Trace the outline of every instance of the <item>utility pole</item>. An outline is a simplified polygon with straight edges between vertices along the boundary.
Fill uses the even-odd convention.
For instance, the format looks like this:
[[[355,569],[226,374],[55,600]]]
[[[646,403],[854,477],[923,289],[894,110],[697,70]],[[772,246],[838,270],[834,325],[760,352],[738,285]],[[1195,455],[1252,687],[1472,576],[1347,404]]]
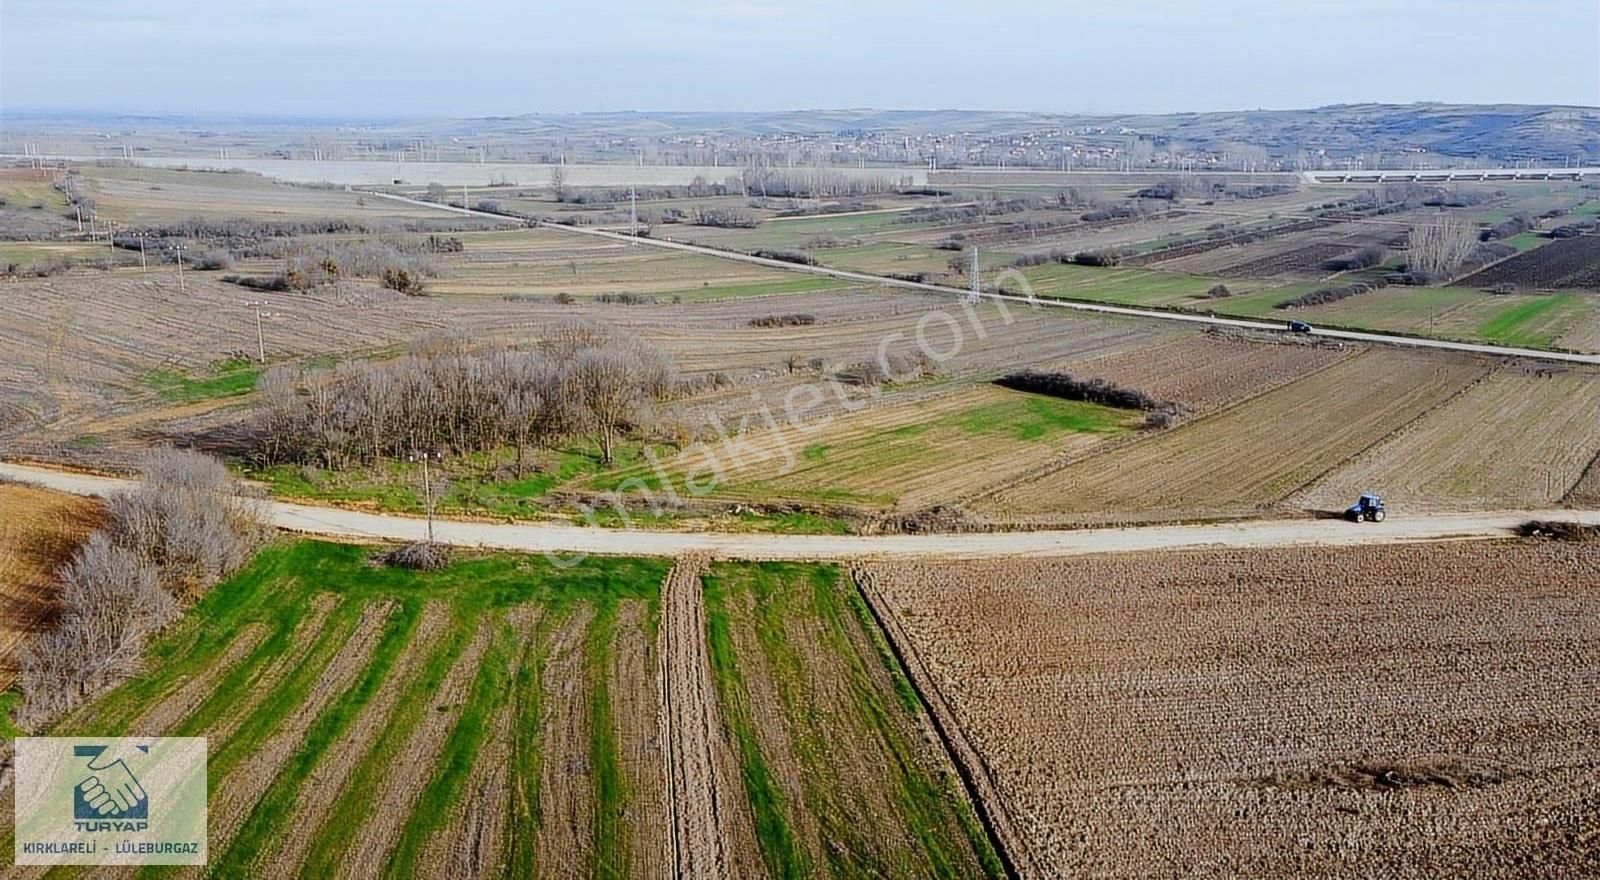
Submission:
[[[263,317],[273,317],[275,313],[264,311],[262,307],[270,304],[264,301],[251,300],[244,302],[246,306],[252,308],[255,314],[255,324],[258,342],[258,354],[259,360],[262,364],[266,363],[262,322]]]
[[[463,182],[463,201],[462,206],[464,211],[470,210],[470,205],[468,199],[468,185]]]
[[[427,521],[427,542],[432,545],[435,539],[434,526],[434,502],[431,482],[430,461],[442,461],[442,454],[436,450],[429,452],[413,452],[408,459],[413,462],[420,461],[423,469],[425,504],[425,509]]]
[[[141,264],[141,271],[148,271],[146,253],[145,240],[145,236],[141,233],[139,237]]]
[[[181,244],[176,245],[177,255],[177,270],[180,289],[180,293],[185,292],[183,276],[183,253],[185,246]]]
[[[638,221],[637,213],[636,192],[635,186],[630,185],[630,234],[633,238],[637,239]],[[634,242],[635,247],[637,242]]]
[[[981,281],[979,263],[979,253],[978,248],[974,246],[971,253],[970,280],[970,300],[976,303],[981,297]]]

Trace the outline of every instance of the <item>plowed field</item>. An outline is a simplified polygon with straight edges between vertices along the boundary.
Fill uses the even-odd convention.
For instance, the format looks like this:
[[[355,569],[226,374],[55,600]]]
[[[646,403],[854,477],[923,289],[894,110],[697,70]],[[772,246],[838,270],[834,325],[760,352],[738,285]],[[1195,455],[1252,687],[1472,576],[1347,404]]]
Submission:
[[[976,772],[992,776],[996,793],[988,806],[1014,824],[1026,846],[1024,876],[1468,877],[1592,877],[1600,862],[1600,646],[1592,636],[1600,620],[1600,544],[1501,541],[1346,548],[1105,555],[1058,562],[1011,561],[868,566],[860,575],[883,612],[895,620],[922,689],[935,691],[976,752]]]

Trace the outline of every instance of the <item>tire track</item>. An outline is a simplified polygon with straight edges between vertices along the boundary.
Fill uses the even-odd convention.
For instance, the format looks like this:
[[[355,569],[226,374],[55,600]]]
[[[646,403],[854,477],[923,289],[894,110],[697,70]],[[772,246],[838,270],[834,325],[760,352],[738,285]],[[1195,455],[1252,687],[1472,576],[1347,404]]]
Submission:
[[[675,876],[686,878],[726,878],[734,876],[757,876],[764,873],[748,809],[744,804],[738,764],[725,741],[706,642],[706,627],[701,578],[709,566],[709,555],[689,554],[678,558],[663,587],[659,653],[662,715],[661,726],[665,754],[666,788],[669,817],[669,859]]]

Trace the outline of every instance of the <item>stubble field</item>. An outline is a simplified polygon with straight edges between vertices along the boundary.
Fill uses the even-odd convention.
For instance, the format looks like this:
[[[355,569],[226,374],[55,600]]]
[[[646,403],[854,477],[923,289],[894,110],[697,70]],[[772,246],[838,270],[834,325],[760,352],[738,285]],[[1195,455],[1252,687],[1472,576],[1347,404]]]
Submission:
[[[1600,618],[1600,544],[1470,542],[1335,550],[1209,551],[928,565],[869,564],[856,575],[888,618],[915,679],[974,749],[972,767],[996,792],[990,807],[1014,833],[1024,876],[1586,876],[1600,869],[1600,701],[1600,655],[1590,634]]]
[[[99,524],[100,506],[96,501],[18,484],[0,484],[0,695],[9,689],[17,677],[17,651],[23,643],[52,622],[56,612],[57,570]]]

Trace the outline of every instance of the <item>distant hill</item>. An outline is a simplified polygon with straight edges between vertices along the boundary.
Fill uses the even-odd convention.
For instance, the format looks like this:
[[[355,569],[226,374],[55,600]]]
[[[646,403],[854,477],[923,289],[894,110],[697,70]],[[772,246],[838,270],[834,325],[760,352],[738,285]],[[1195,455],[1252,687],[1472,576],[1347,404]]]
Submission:
[[[545,114],[434,120],[50,114],[0,114],[7,130],[1,145],[14,149],[34,131],[81,136],[87,144],[132,140],[131,134],[169,135],[166,140],[148,145],[157,152],[180,140],[234,135],[253,145],[280,144],[292,155],[305,154],[305,137],[381,145],[378,149],[403,149],[416,138],[449,145],[498,144],[518,160],[566,155],[590,161],[620,161],[638,145],[669,144],[680,150],[701,140],[737,154],[751,152],[750,142],[780,142],[788,135],[814,140],[923,142],[906,156],[925,156],[928,138],[980,150],[953,154],[958,162],[1015,144],[1030,145],[1034,162],[1041,155],[1058,155],[1063,144],[1125,148],[1132,140],[1181,147],[1184,154],[1238,154],[1263,150],[1275,159],[1374,157],[1390,166],[1414,152],[1464,161],[1600,164],[1600,106],[1413,104],[1343,104],[1303,110],[1263,110],[1162,114],[1068,114],[1013,111],[840,109],[751,112],[678,111]]]

